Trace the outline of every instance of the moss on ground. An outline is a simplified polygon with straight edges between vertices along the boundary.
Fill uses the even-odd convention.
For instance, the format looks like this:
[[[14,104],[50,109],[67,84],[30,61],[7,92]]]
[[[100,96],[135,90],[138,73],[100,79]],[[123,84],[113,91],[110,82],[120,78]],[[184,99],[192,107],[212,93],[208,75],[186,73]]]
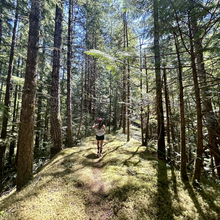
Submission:
[[[91,220],[112,219],[119,220],[172,219],[220,219],[220,185],[205,177],[202,181],[200,189],[194,189],[191,184],[182,182],[179,171],[169,166],[164,161],[158,161],[155,155],[154,146],[146,150],[146,147],[141,146],[140,142],[132,138],[130,142],[126,142],[126,137],[119,132],[115,135],[106,135],[105,145],[102,158],[96,157],[96,146],[93,137],[86,138],[79,146],[64,150],[44,166],[38,174],[36,174],[30,183],[19,192],[14,191],[8,195],[1,198],[0,203],[0,219],[5,219],[16,220],[20,219],[37,220],[42,219],[46,220],[57,219]]]

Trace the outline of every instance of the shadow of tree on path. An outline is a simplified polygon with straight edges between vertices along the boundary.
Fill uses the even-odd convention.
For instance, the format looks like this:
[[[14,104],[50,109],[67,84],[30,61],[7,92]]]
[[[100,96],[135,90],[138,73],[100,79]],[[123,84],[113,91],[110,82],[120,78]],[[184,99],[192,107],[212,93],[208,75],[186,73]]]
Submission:
[[[209,194],[205,193],[206,192],[202,189],[198,191],[198,192],[206,203],[207,203],[210,209],[216,212],[217,216],[217,219],[220,219],[220,207],[216,205],[213,201],[215,201],[216,198],[214,197],[217,195],[213,194]],[[212,219],[210,218],[208,218],[210,217],[206,215],[206,218]]]
[[[189,194],[189,195],[191,198],[202,220],[203,219],[208,219],[207,215],[206,217],[201,207],[201,205],[200,205],[196,195],[194,191],[194,189],[190,184],[188,181],[183,181],[184,184]]]
[[[172,205],[171,197],[171,193],[169,191],[169,183],[168,179],[166,163],[163,161],[158,161],[158,168],[157,181],[158,193],[156,197],[157,210],[156,217],[158,219],[167,219],[171,220],[174,219],[173,215],[174,211]]]

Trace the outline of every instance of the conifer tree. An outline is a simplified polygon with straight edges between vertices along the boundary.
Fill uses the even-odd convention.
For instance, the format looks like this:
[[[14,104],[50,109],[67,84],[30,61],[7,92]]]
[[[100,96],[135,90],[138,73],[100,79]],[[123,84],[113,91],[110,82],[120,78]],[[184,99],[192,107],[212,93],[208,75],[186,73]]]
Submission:
[[[60,79],[61,61],[62,43],[63,13],[63,0],[61,0],[56,6],[55,26],[54,37],[53,63],[52,77],[51,88],[50,112],[50,123],[51,125],[50,130],[52,141],[51,154],[51,158],[55,155],[62,150],[62,140],[61,125],[60,104]]]
[[[160,69],[161,61],[160,62],[160,57],[159,32],[159,23],[158,18],[159,20],[158,7],[158,0],[154,0],[153,3],[154,26],[154,46],[155,64],[156,84],[156,95],[157,121],[157,125],[158,145],[158,154],[159,158],[164,159],[166,158],[165,151],[164,128],[164,118],[163,114],[162,95],[162,85]]]
[[[30,13],[29,20],[29,33],[28,48],[26,66],[25,80],[23,93],[22,98],[22,109],[20,119],[20,125],[18,142],[17,159],[17,189],[20,190],[31,178],[33,174],[33,154],[34,132],[34,125],[35,103],[37,79],[38,55],[39,29],[40,30],[41,5],[41,0],[32,0]]]
[[[73,146],[73,142],[72,125],[72,115],[71,90],[71,77],[72,53],[72,41],[73,23],[73,0],[69,0],[69,10],[68,29],[68,43],[67,62],[67,141],[68,139],[67,143],[68,147],[72,147]]]

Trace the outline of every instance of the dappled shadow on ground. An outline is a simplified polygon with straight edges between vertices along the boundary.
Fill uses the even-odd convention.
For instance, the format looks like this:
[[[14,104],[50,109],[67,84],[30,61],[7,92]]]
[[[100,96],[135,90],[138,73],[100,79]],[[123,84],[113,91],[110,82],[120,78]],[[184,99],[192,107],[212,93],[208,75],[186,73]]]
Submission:
[[[189,195],[191,198],[196,208],[198,213],[199,213],[201,219],[209,219],[209,217],[208,217],[206,212],[206,215],[205,215],[201,206],[198,200],[196,195],[195,190],[189,182],[185,181],[183,182],[189,194]]]
[[[81,146],[72,152],[61,152],[62,157],[54,158],[42,169],[44,172],[35,177],[33,187],[37,185],[37,189],[33,194],[31,190],[25,197],[19,197],[18,200],[21,200],[26,197],[35,197],[43,188],[47,188],[50,182],[56,181],[53,189],[48,189],[48,192],[54,192],[60,188],[66,188],[66,186],[75,187],[81,192],[77,193],[80,195],[85,191],[90,191],[83,198],[86,211],[87,214],[95,219],[158,219],[171,220],[179,216],[183,218],[182,211],[180,200],[178,196],[177,179],[174,168],[168,168],[165,162],[156,160],[154,151],[150,156],[142,145],[133,145],[132,151],[127,144],[120,142],[119,145],[109,148],[107,142],[103,151],[103,157],[97,157],[96,152],[96,145]],[[200,205],[194,190],[189,183],[184,183],[187,190],[199,214],[201,219],[207,219]],[[214,204],[214,199],[210,200],[208,195],[204,191],[199,191],[204,200],[206,200],[209,208],[218,213],[219,207]],[[114,167],[111,174],[104,174],[111,176],[114,171],[115,177],[106,182],[102,180],[102,172],[110,166]],[[83,179],[78,178],[85,167],[90,173],[91,171],[90,182],[83,182],[88,176]],[[141,164],[149,164],[154,171],[145,169],[140,172],[139,168],[144,166]],[[47,182],[42,183],[38,181],[38,177],[44,178],[48,178]],[[173,206],[173,200],[177,201],[178,205]],[[128,181],[121,182],[122,178],[127,178]],[[123,170],[120,174],[116,172]],[[116,152],[118,154],[111,155]],[[76,160],[78,164],[75,166]],[[58,182],[62,182],[59,186]],[[218,217],[220,220],[220,213]]]
[[[128,159],[124,160],[123,164],[126,165],[128,165],[131,158],[135,156],[137,153],[140,147],[141,146],[137,147],[136,151],[135,151],[132,153],[130,153],[131,155]],[[136,166],[138,163],[137,161]]]
[[[202,197],[204,201],[208,204],[208,206],[210,209],[215,211],[217,215],[217,219],[220,219],[220,207],[216,205],[213,201],[215,201],[216,197],[215,199],[216,195],[214,194],[208,195],[203,189],[199,189],[198,192]],[[207,218],[208,218],[207,214],[206,217]]]
[[[173,215],[174,211],[172,207],[171,194],[169,191],[169,183],[167,174],[167,170],[166,163],[163,161],[159,161],[158,164],[157,183],[157,196],[155,197],[155,201],[157,205],[157,215],[156,213],[157,219],[174,219]]]
[[[85,156],[85,157],[89,159],[97,159],[98,155],[97,157],[97,154],[93,153],[91,153]]]
[[[174,170],[173,166],[172,168],[171,166],[171,171],[172,177],[171,175],[172,185],[172,190],[174,193],[174,197],[179,203],[179,199],[177,191],[177,181],[176,176]]]

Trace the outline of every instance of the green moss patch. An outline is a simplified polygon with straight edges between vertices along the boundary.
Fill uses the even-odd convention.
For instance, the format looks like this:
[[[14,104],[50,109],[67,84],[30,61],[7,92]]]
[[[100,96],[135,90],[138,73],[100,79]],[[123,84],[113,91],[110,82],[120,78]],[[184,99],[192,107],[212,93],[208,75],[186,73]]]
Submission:
[[[160,219],[220,219],[220,185],[206,178],[202,182],[201,189],[194,189],[191,184],[182,182],[179,171],[169,166],[163,161],[158,161],[155,155],[156,146],[152,146],[147,149],[141,145],[139,141],[133,138],[127,143],[126,138],[121,132],[114,135],[106,135],[103,152],[103,156],[99,158],[96,155],[96,143],[93,137],[86,138],[79,146],[64,150],[45,165],[38,174],[36,174],[30,183],[19,192],[14,191],[10,194],[1,198],[0,205],[0,219],[31,219],[35,220],[44,219],[72,219],[76,220],[101,219],[127,219],[131,220]]]

